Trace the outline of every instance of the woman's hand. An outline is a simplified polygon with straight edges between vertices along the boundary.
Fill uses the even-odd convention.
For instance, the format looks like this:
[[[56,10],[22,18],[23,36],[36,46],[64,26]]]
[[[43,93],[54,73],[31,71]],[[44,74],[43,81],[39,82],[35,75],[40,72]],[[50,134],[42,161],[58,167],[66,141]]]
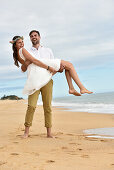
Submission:
[[[52,74],[52,75],[56,74],[57,71],[52,67],[48,67],[50,68],[48,69]]]

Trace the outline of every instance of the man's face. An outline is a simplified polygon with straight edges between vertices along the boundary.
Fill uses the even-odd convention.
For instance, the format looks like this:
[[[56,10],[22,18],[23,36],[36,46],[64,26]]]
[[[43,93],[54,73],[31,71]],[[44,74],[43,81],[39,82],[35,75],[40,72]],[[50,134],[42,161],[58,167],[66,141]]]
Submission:
[[[33,45],[36,45],[40,43],[40,36],[35,32],[34,32],[30,35],[30,39]]]

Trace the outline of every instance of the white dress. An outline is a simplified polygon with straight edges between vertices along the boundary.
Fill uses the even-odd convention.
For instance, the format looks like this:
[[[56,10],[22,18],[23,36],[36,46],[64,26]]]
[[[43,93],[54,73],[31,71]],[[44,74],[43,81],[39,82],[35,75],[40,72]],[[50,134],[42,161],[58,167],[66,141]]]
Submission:
[[[31,95],[32,94],[36,91],[43,87],[44,86],[50,81],[52,77],[52,73],[51,73],[47,70],[32,63],[32,64],[29,65],[27,69],[27,80],[24,87],[23,92],[23,94]],[[60,68],[60,64],[61,60],[59,59],[37,59],[39,60],[43,63],[54,68],[57,72]],[[19,49],[19,54],[21,58],[25,61],[25,58],[23,54],[22,53],[22,49],[23,48]]]

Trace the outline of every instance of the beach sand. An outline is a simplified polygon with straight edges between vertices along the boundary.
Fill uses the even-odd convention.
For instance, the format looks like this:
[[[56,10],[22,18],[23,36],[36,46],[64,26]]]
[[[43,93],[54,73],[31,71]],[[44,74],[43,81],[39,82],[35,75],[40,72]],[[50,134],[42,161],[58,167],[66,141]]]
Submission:
[[[46,130],[44,126],[44,118],[42,106],[37,106],[34,117],[33,124],[30,131],[30,137],[26,139],[21,138],[24,132],[24,119],[27,105],[25,100],[15,101],[3,100],[5,101],[0,101],[0,170],[114,170],[114,139],[106,139],[88,138],[83,132],[83,130],[88,129],[108,127],[114,127],[114,115],[89,113],[82,113],[66,111],[62,109],[54,107],[52,108],[53,112],[53,126],[52,131],[54,138],[46,138]]]

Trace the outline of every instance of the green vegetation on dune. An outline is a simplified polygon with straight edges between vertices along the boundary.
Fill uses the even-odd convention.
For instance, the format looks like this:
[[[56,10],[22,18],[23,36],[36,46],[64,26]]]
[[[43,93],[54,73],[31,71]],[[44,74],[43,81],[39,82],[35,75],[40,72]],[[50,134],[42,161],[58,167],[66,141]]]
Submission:
[[[4,95],[3,98],[2,96],[0,100],[7,100],[5,99],[14,100],[20,100],[24,98],[21,98],[15,95],[10,95],[8,96]]]

